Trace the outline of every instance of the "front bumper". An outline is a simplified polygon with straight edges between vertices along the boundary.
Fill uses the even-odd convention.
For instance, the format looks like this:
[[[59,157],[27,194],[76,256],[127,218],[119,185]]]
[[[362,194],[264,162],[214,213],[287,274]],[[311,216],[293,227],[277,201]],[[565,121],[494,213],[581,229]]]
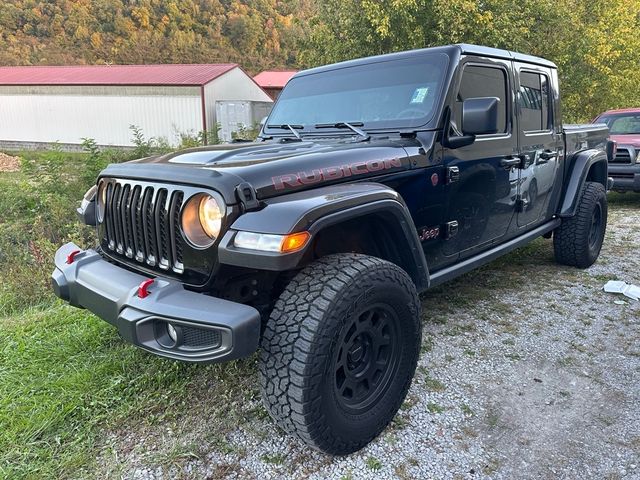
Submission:
[[[221,362],[248,356],[257,349],[260,335],[260,316],[257,310],[249,306],[185,290],[180,282],[157,277],[148,290],[149,295],[145,297],[138,296],[138,287],[148,278],[121,268],[106,261],[94,250],[81,251],[68,263],[70,253],[80,249],[74,243],[67,243],[56,252],[52,283],[55,294],[72,305],[87,309],[118,328],[120,334],[124,340],[159,356],[190,362],[202,363]],[[176,340],[171,339],[167,327],[168,323],[174,327]]]
[[[631,191],[636,192],[640,192],[640,164],[614,164],[610,163],[608,166],[608,174],[613,180],[613,185],[612,190],[622,192]]]

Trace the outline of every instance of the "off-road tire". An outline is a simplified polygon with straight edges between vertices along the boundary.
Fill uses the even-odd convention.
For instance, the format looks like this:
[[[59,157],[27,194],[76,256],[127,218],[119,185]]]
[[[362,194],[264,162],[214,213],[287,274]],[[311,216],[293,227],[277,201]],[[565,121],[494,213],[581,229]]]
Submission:
[[[268,321],[262,338],[259,370],[263,402],[279,426],[318,450],[335,455],[345,455],[361,449],[379,434],[391,421],[404,400],[415,371],[421,342],[420,305],[414,284],[405,271],[390,262],[359,254],[337,254],[324,257],[307,266],[295,276],[278,299]],[[345,376],[353,374],[352,365],[365,365],[364,358],[374,358],[377,366],[383,357],[395,358],[383,373],[376,371],[371,375],[371,404],[363,407],[351,406],[360,397],[355,394],[348,398]],[[367,342],[360,329],[365,329],[370,325],[373,338],[368,347],[354,348]],[[384,331],[390,339],[390,347],[384,346]],[[352,391],[368,391],[362,383]]]
[[[559,263],[580,268],[588,268],[597,260],[602,246],[606,229],[608,207],[605,187],[601,184],[596,182],[586,182],[582,189],[577,210],[575,216],[563,219],[561,225],[553,232],[553,238],[555,259]]]

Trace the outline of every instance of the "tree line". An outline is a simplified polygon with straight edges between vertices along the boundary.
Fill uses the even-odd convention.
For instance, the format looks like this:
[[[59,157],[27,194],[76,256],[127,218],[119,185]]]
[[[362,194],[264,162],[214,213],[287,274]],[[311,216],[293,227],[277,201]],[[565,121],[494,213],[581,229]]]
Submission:
[[[640,105],[640,0],[426,0],[323,0],[319,14],[312,19],[305,47],[301,52],[301,62],[307,64],[322,64],[355,57],[451,43],[472,43],[513,50],[550,59],[558,65],[565,118],[570,121],[589,121],[605,109]]]
[[[559,68],[565,117],[571,121],[586,121],[608,108],[640,105],[640,0],[353,0],[134,0],[12,0],[3,2],[0,11],[0,65],[35,64],[67,64],[196,63],[236,62],[252,73],[269,68],[301,68],[364,56],[458,42],[482,44],[542,56],[555,62]]]
[[[305,0],[133,0],[10,0],[0,2],[0,65],[17,65],[187,63],[238,63],[253,73],[264,69],[298,64],[298,43],[306,27],[307,17],[314,9],[312,2]]]

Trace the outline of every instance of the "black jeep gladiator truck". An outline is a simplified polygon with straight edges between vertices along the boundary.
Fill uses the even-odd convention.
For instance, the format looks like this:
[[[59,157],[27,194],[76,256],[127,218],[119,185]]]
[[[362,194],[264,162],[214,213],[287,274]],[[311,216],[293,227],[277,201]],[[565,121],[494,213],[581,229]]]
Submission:
[[[219,362],[245,357],[259,349],[259,375],[264,403],[277,424],[317,449],[332,454],[346,454],[362,448],[383,430],[399,409],[414,375],[421,345],[421,293],[542,236],[552,238],[557,262],[584,269],[597,261],[607,222],[607,162],[613,151],[606,125],[562,126],[557,67],[547,60],[503,50],[469,45],[453,45],[359,59],[300,72],[287,84],[254,143],[197,148],[106,167],[84,199],[78,212],[85,223],[96,226],[97,248],[84,250],[69,242],[56,252],[53,285],[56,295],[75,306],[84,307],[118,328],[124,340],[162,357],[192,362]]]

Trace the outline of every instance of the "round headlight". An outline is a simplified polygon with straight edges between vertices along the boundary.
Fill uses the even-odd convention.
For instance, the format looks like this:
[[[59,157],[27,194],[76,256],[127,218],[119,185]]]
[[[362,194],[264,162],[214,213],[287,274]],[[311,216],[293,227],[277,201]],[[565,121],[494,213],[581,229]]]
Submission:
[[[96,199],[96,215],[98,223],[102,223],[104,219],[105,207],[106,203],[107,187],[106,182],[100,181],[98,188]]]
[[[218,237],[220,233],[222,225],[222,219],[224,215],[220,206],[212,196],[203,196],[200,201],[199,208],[199,216],[200,222],[206,234],[210,237],[214,239]]]
[[[222,223],[225,213],[225,206],[222,199],[206,194],[197,194],[189,199],[183,209],[181,222],[183,232],[191,244],[198,248],[206,248],[213,244],[220,234],[222,227]]]

